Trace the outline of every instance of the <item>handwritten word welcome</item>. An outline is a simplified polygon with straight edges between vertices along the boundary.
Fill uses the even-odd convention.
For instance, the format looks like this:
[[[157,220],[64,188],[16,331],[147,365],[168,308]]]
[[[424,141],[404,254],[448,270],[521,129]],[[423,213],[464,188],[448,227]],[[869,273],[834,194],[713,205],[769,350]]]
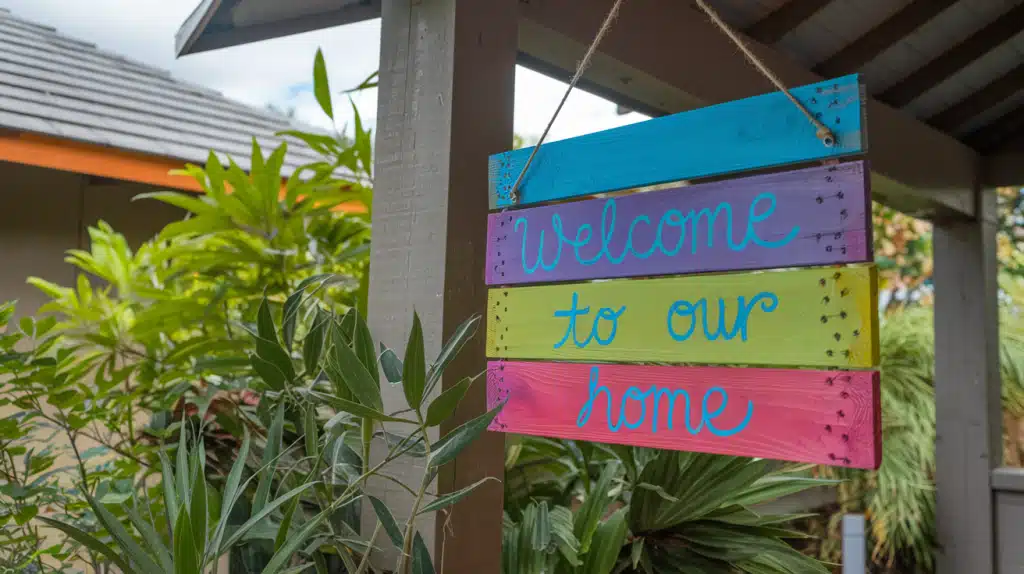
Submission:
[[[720,387],[712,387],[705,392],[701,402],[700,419],[695,426],[692,421],[690,395],[685,389],[673,390],[655,385],[643,390],[636,386],[630,386],[621,396],[618,406],[618,413],[613,422],[614,396],[608,387],[599,383],[599,367],[595,366],[591,370],[589,386],[589,397],[578,414],[577,427],[583,427],[588,423],[594,408],[594,402],[602,392],[606,398],[605,404],[607,427],[611,432],[618,432],[623,425],[628,429],[638,429],[647,422],[649,402],[651,415],[650,424],[652,433],[657,433],[659,420],[664,419],[667,430],[674,430],[674,418],[677,397],[681,396],[684,400],[683,404],[684,422],[687,431],[692,435],[697,435],[704,429],[715,436],[726,437],[739,433],[748,426],[753,415],[754,406],[752,401],[748,401],[746,414],[742,421],[730,429],[718,429],[712,421],[723,414],[728,404],[728,393]],[[626,412],[630,399],[640,404],[640,414],[634,422],[629,421]],[[709,400],[716,396],[721,397],[721,403],[716,410],[709,411]],[[667,398],[667,408],[662,416],[658,410],[664,402],[662,398]]]
[[[707,233],[704,243],[707,248],[714,248],[716,225],[720,213],[725,212],[726,239],[729,249],[741,252],[750,243],[767,248],[780,248],[791,242],[798,235],[799,227],[792,228],[787,235],[776,241],[765,240],[758,236],[754,225],[768,219],[776,209],[776,198],[774,194],[766,192],[757,195],[749,205],[746,229],[742,241],[735,241],[733,207],[729,202],[721,202],[712,210],[708,208],[697,210],[692,209],[686,214],[677,209],[668,209],[661,216],[657,224],[653,241],[645,250],[639,252],[634,244],[634,234],[639,225],[652,226],[651,218],[646,215],[636,215],[627,227],[625,243],[620,253],[614,255],[610,249],[616,233],[616,198],[610,198],[605,202],[600,224],[599,249],[585,249],[595,240],[593,226],[587,223],[578,226],[574,233],[566,234],[561,215],[556,212],[551,215],[551,223],[556,243],[554,257],[548,262],[544,261],[545,229],[540,232],[536,258],[533,264],[528,264],[528,219],[524,215],[517,218],[514,228],[517,233],[522,229],[521,262],[525,273],[532,274],[539,268],[549,271],[555,270],[561,260],[564,245],[570,246],[576,261],[582,265],[592,265],[605,258],[613,264],[621,264],[629,255],[642,260],[650,257],[657,252],[670,257],[676,256],[682,249],[687,237],[686,226],[690,224],[690,253],[697,254],[699,229],[702,218],[707,220]],[[671,228],[678,228],[678,235],[673,243],[668,238],[672,236]],[[768,204],[762,213],[757,212],[762,201]]]

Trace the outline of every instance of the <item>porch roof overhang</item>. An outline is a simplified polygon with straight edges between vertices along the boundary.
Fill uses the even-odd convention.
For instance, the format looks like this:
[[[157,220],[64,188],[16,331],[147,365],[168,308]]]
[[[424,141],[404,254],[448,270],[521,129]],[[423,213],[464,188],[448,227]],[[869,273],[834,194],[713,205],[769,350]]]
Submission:
[[[725,19],[742,33],[746,43],[790,86],[860,71],[870,96],[868,107],[869,142],[876,195],[891,206],[925,217],[975,214],[975,186],[1024,185],[1024,68],[1020,54],[1024,49],[1024,0],[763,0],[712,0]],[[627,2],[580,86],[632,109],[653,115],[672,113],[770,91],[774,88],[743,57],[729,41],[692,3],[673,0]],[[178,32],[178,54],[182,55],[380,17],[380,0],[314,0],[286,4],[273,0],[205,0]],[[555,77],[568,78],[613,0],[591,0],[583,11],[576,0],[532,0],[520,3],[519,63]]]

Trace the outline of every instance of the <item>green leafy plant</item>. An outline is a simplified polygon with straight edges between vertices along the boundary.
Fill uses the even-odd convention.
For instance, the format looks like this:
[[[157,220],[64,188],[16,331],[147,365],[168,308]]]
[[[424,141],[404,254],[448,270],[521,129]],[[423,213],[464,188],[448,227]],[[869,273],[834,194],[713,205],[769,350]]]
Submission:
[[[871,558],[879,572],[933,572],[936,541],[934,475],[935,469],[934,339],[933,310],[922,306],[894,313],[886,317],[881,330],[881,379],[884,457],[881,468],[874,472],[820,468],[819,475],[844,479],[837,489],[839,503],[827,509],[832,514],[825,524],[811,523],[810,531],[820,535],[820,541],[810,546],[823,559],[838,560],[841,549],[839,531],[842,513],[861,512],[867,515]],[[1024,330],[1018,313],[1004,308],[1000,343],[1004,415],[1012,420],[1024,417]],[[1018,448],[1019,441],[1007,440],[1007,447]]]
[[[101,500],[87,493],[83,495],[113,544],[59,518],[39,517],[41,521],[67,534],[71,539],[108,560],[124,574],[188,574],[204,572],[264,519],[315,484],[308,483],[262,505],[248,521],[228,532],[230,515],[249,482],[254,479],[265,480],[274,461],[267,461],[260,472],[243,481],[251,440],[246,436],[222,492],[211,491],[205,477],[203,446],[202,442],[189,452],[187,426],[182,425],[180,438],[176,448],[176,465],[161,451],[163,516],[155,514],[148,502],[135,500],[131,508],[126,509],[134,532],[130,532]],[[286,571],[285,566],[295,547],[304,543],[309,534],[300,532],[275,554],[270,564],[263,570],[264,574],[276,574]],[[160,530],[164,525],[160,521],[165,522],[168,536],[161,536]]]
[[[821,564],[800,553],[786,542],[806,535],[785,526],[801,516],[776,514],[760,510],[758,505],[788,494],[835,483],[809,477],[790,467],[773,470],[769,462],[732,457],[521,437],[509,447],[506,476],[507,498],[503,544],[503,572],[508,574],[538,572],[576,574],[706,572],[788,573],[793,572],[828,572]]]
[[[316,496],[309,503],[322,511],[343,507],[360,500],[368,500],[378,518],[368,543],[352,547],[351,536],[357,525],[340,521],[327,521],[317,525],[315,537],[319,545],[306,549],[325,563],[329,554],[340,558],[350,572],[370,572],[369,551],[382,531],[401,552],[395,572],[432,572],[429,554],[415,526],[416,516],[445,510],[487,482],[483,480],[458,491],[437,496],[428,491],[439,469],[456,458],[475,439],[482,434],[501,407],[478,416],[433,442],[428,431],[451,417],[476,378],[468,378],[436,395],[444,371],[475,331],[480,317],[473,316],[460,326],[432,363],[427,363],[420,320],[415,314],[403,359],[373,339],[362,315],[353,309],[339,315],[327,310],[299,289],[281,307],[281,322],[276,322],[268,301],[261,305],[256,330],[250,334],[258,340],[251,362],[267,388],[264,399],[275,404],[276,416],[293,420],[295,441],[302,446],[302,457],[281,457],[287,471],[277,478],[282,488],[319,478],[324,484],[312,490]],[[370,479],[382,479],[398,485],[413,497],[405,527],[400,526],[391,508],[365,492]],[[419,484],[408,485],[387,473],[388,466],[404,456],[422,457],[424,466]],[[379,380],[380,375],[403,390],[406,407],[385,413]],[[293,517],[286,513],[276,540],[291,540],[288,529]],[[370,446],[381,442],[386,450],[380,460],[371,464]],[[288,340],[283,333],[305,332],[303,339]],[[405,428],[405,433],[395,434],[383,426]],[[298,347],[302,348],[301,360],[292,357]],[[316,289],[312,281],[302,289]],[[361,561],[349,557],[361,553]]]

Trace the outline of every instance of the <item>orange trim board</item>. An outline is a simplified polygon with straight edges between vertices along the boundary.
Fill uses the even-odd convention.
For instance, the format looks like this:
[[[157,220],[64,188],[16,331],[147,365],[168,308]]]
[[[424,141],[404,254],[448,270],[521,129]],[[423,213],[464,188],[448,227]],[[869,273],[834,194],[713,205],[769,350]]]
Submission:
[[[184,168],[184,162],[157,156],[129,152],[97,145],[70,141],[64,139],[25,133],[0,134],[0,160],[16,163],[159,186],[186,191],[201,192],[202,188],[196,180],[189,176],[175,175],[169,172]],[[337,209],[354,212],[365,212],[365,207],[355,202],[340,205]]]

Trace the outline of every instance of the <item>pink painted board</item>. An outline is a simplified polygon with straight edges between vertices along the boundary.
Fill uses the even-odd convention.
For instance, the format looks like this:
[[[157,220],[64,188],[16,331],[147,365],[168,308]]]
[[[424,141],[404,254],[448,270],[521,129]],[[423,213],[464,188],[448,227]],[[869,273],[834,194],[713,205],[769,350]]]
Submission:
[[[491,286],[608,278],[648,276],[854,263],[872,260],[868,168],[862,160],[835,165],[813,167],[615,197],[601,198],[489,214],[486,282]]]
[[[504,401],[505,406],[489,428],[502,432],[667,449],[773,459],[877,470],[882,459],[879,375],[877,371],[814,370],[494,361],[488,363],[487,392],[490,409]]]

